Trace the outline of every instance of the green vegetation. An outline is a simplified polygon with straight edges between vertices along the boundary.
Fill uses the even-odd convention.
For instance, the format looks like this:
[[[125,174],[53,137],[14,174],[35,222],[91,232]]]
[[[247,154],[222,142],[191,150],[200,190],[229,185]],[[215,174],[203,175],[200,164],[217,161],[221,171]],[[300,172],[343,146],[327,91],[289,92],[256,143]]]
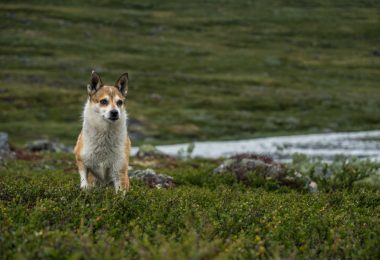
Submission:
[[[113,258],[176,259],[180,258],[207,259],[211,257],[229,258],[284,257],[291,258],[351,258],[378,259],[380,255],[380,191],[365,185],[347,185],[350,181],[338,178],[328,178],[318,183],[321,191],[315,194],[290,189],[259,186],[247,186],[228,175],[216,175],[211,172],[219,162],[203,160],[178,161],[174,163],[158,162],[155,167],[158,171],[174,176],[177,186],[171,189],[151,189],[137,181],[132,181],[132,190],[124,197],[110,189],[99,190],[88,193],[79,191],[79,177],[75,172],[72,155],[45,155],[33,161],[11,161],[0,168],[0,258],[71,258],[75,259],[90,258]],[[372,174],[379,165],[355,161],[344,164],[339,161],[325,168],[325,172],[340,173],[343,168],[353,181]],[[298,158],[293,168],[307,175],[323,164],[311,164]],[[135,167],[142,163],[133,160]],[[365,173],[359,176],[358,171]]]
[[[269,135],[355,130],[380,129],[380,32],[379,0],[312,0],[200,1],[106,0],[94,1],[1,0],[0,8],[0,131],[8,132],[13,145],[18,148],[28,140],[45,137],[73,145],[81,127],[80,116],[86,96],[86,85],[92,69],[98,71],[106,83],[112,84],[122,72],[129,71],[130,85],[127,104],[133,143],[172,143],[182,141],[217,139],[238,139]],[[132,181],[132,190],[124,197],[110,189],[83,192],[79,190],[79,180],[72,155],[56,154],[32,154],[18,150],[17,160],[0,165],[0,258],[68,258],[77,259],[142,258],[146,259],[273,258],[380,258],[380,186],[379,164],[339,160],[330,165],[306,161],[300,156],[287,168],[290,172],[309,177],[318,183],[319,193],[312,194],[303,189],[293,189],[250,175],[246,183],[239,181],[231,174],[213,174],[213,169],[221,162],[209,160],[139,162],[133,158],[134,167],[149,167],[174,177],[176,187],[169,189],[151,189],[139,181]]]
[[[333,1],[324,0],[304,1],[244,1],[145,1],[84,1],[4,0],[0,5],[0,35],[0,130],[10,133],[12,143],[19,145],[30,139],[42,137],[57,138],[72,145],[80,128],[80,113],[86,96],[85,86],[91,70],[96,69],[107,83],[113,83],[122,72],[128,71],[131,77],[128,108],[132,122],[131,129],[141,137],[147,137],[156,143],[211,139],[232,139],[268,135],[316,132],[332,130],[380,129],[379,51],[380,33],[379,2],[374,0],[352,1],[345,0]],[[135,144],[142,140],[135,138]]]

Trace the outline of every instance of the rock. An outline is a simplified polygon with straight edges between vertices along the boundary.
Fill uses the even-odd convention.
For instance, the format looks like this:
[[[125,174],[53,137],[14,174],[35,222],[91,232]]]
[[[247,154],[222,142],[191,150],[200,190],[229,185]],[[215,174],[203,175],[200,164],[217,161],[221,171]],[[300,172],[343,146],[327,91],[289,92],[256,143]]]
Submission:
[[[142,170],[133,170],[129,172],[129,177],[132,179],[137,179],[142,181],[150,187],[153,188],[169,188],[174,187],[174,185],[173,178],[170,176],[162,174],[158,174],[153,170],[149,168],[148,169]]]
[[[216,168],[215,168],[213,172],[217,174],[219,173],[223,173],[228,171],[228,170],[231,166],[232,164],[236,163],[236,160],[234,159],[226,159],[221,165]]]
[[[12,159],[14,158],[14,154],[10,149],[8,141],[8,134],[3,132],[0,132],[0,161],[2,161],[6,159]]]
[[[261,156],[253,154],[240,154],[232,157],[226,160],[218,167],[214,170],[214,174],[231,173],[235,175],[237,179],[249,185],[251,181],[250,176],[253,174],[266,181],[274,181],[281,185],[295,188],[306,189],[311,192],[318,192],[318,185],[307,176],[303,176],[299,173],[291,173],[286,169],[285,165],[275,162],[272,158],[265,156]]]
[[[283,165],[275,162],[269,157],[265,156],[261,156],[253,154],[241,154],[232,157],[226,160],[218,167],[214,171],[214,173],[232,172],[237,173],[243,174],[254,171],[257,171],[269,177],[275,177],[283,174],[284,168],[283,170]]]
[[[167,155],[160,151],[154,146],[149,144],[145,144],[140,146],[138,151],[136,155],[136,157],[140,159],[151,158],[162,157],[166,157]]]
[[[380,50],[373,50],[372,53],[372,55],[376,57],[380,57]]]
[[[73,150],[73,148],[69,146],[65,146],[64,144],[50,141],[46,139],[40,139],[42,140],[37,140],[30,142],[26,144],[26,148],[30,151],[35,152],[47,151],[48,152],[60,152],[71,153]]]
[[[308,190],[312,193],[314,193],[318,192],[318,186],[316,182],[312,181],[311,180],[308,186]]]

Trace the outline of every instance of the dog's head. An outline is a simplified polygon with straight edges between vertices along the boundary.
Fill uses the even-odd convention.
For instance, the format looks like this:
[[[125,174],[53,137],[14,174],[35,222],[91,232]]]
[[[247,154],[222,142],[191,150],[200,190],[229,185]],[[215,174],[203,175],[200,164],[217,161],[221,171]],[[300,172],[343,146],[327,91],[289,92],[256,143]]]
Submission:
[[[89,108],[94,114],[99,116],[107,122],[110,123],[114,123],[121,119],[125,118],[125,99],[128,89],[128,74],[126,73],[122,74],[116,82],[114,86],[104,85],[99,75],[93,70],[89,83],[87,87],[89,98]]]

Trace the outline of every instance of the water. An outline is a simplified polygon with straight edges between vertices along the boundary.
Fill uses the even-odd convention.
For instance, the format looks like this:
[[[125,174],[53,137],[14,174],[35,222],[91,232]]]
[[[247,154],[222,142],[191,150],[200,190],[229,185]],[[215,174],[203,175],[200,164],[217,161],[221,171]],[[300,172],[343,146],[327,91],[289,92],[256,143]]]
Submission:
[[[364,159],[368,159],[380,162],[380,129],[373,131],[369,131],[338,133],[310,134],[306,135],[284,136],[232,141],[221,141],[195,142],[195,147],[191,155],[193,157],[213,158],[226,157],[240,153],[253,153],[269,155],[276,159],[283,161],[290,161],[293,154],[297,153],[304,154],[310,157],[322,159],[328,161],[332,160],[335,156],[340,155],[351,157],[356,157]],[[186,151],[189,144],[175,144],[173,145],[161,145],[156,147],[161,151],[170,155],[178,155],[179,151]],[[137,148],[132,148],[132,154],[137,153]]]

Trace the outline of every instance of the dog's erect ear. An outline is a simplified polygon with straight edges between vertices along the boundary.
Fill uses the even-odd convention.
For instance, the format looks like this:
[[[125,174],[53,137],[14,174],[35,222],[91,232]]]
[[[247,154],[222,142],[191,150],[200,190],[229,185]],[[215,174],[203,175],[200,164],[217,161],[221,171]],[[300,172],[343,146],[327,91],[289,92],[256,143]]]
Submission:
[[[124,96],[126,96],[128,91],[128,73],[125,73],[120,76],[120,78],[116,81],[115,85]]]
[[[92,71],[91,77],[89,82],[87,86],[88,94],[91,95],[92,95],[102,87],[103,85],[102,81],[99,75],[94,71]]]

